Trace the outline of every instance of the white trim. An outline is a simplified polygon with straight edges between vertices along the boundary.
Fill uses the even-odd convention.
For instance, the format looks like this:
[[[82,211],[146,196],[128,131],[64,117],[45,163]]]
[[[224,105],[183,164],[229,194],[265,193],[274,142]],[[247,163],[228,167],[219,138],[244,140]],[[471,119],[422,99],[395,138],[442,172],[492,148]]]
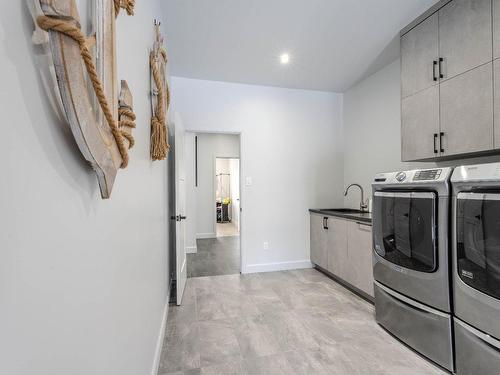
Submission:
[[[272,263],[254,264],[247,265],[242,268],[242,273],[248,273],[267,272],[288,270],[299,269],[312,268],[312,263],[308,260],[300,260],[302,261],[279,262]]]
[[[192,254],[197,253],[197,246],[190,246],[186,247],[186,254]]]
[[[160,331],[158,335],[156,347],[154,355],[152,368],[151,375],[157,375],[158,373],[163,345],[164,340],[166,331],[166,327],[168,316],[169,305],[170,295],[170,286],[169,291],[166,299],[160,327]]]
[[[216,233],[197,233],[196,236],[197,239],[201,239],[216,238]]]

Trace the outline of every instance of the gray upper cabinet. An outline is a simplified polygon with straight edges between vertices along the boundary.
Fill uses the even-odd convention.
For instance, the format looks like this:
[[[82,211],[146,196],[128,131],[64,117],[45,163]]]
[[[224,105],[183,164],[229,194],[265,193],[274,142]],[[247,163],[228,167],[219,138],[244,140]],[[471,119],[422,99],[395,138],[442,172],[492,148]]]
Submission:
[[[492,0],[454,0],[439,10],[439,53],[442,60],[443,58],[441,72],[443,79],[449,79],[488,62],[492,61]]]
[[[493,58],[495,59],[500,57],[500,0],[494,0],[492,1],[493,23]]]
[[[401,137],[402,160],[406,161],[433,158],[439,153],[438,147],[439,119],[439,88],[436,84],[412,96],[402,99],[402,104],[401,108],[402,114],[402,120]]]
[[[442,83],[440,89],[441,112],[440,116],[441,130],[442,134],[441,138],[442,156],[454,155],[484,151],[493,149],[493,89],[492,62]]]
[[[401,88],[402,92],[401,107],[401,157],[403,161],[426,160],[486,152],[500,147],[500,135],[496,141],[494,127],[500,128],[493,119],[494,96],[495,88],[500,86],[493,82],[494,78],[492,61],[494,53],[500,55],[500,0],[442,0],[405,29],[401,37]],[[422,45],[432,46],[431,40],[435,39],[437,43],[437,58]],[[431,77],[433,82],[427,88],[421,83],[429,80],[429,72],[422,68],[415,67],[431,66]],[[418,78],[406,76],[418,73]],[[436,30],[433,39],[431,30]],[[499,34],[494,39],[494,33]]]
[[[401,81],[402,97],[405,98],[425,89],[437,84],[436,67],[438,56],[438,14],[436,13],[425,20],[409,32],[401,37]]]

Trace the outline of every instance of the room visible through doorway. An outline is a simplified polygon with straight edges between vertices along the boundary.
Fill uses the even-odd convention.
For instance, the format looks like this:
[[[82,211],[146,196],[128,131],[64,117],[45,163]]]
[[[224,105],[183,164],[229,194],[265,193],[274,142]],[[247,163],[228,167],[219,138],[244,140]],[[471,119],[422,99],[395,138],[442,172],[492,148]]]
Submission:
[[[185,148],[186,170],[186,245],[188,277],[198,277],[233,274],[238,274],[241,270],[240,234],[242,230],[242,222],[240,218],[240,200],[241,162],[243,157],[240,153],[241,134],[187,132]]]
[[[239,236],[239,230],[239,158],[216,158],[215,192],[216,192],[215,202],[216,214],[216,237]]]

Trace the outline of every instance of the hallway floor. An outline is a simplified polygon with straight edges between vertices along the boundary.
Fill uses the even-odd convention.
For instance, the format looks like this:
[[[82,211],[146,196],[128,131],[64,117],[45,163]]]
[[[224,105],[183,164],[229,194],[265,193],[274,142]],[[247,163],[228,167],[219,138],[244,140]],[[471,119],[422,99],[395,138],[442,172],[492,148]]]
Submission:
[[[216,225],[216,229],[217,237],[233,236],[237,236],[239,233],[238,226],[236,223],[232,222],[228,222],[226,223],[217,223]]]
[[[159,375],[172,374],[178,375],[211,374],[256,374],[330,374],[355,375],[398,374],[413,375],[446,374],[400,343],[377,325],[374,319],[374,307],[316,270],[299,270],[245,275],[231,275],[188,279],[183,306],[170,306]]]
[[[238,274],[240,273],[240,236],[227,236],[208,239],[197,239],[197,253],[191,254],[187,254],[187,265],[188,277],[195,277]]]

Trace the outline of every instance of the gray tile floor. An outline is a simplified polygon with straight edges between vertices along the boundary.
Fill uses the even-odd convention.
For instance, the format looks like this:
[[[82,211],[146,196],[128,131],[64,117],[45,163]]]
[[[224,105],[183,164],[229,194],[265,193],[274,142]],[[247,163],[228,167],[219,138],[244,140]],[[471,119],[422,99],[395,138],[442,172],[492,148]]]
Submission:
[[[328,374],[371,375],[388,374],[420,375],[446,374],[400,343],[375,323],[373,306],[315,270],[300,270],[244,275],[230,275],[194,278],[188,279],[183,305],[170,307],[160,366],[159,375],[228,374]]]
[[[239,236],[227,236],[225,237],[219,237],[211,239],[201,239],[197,240],[197,253],[193,254],[187,254],[187,263],[188,277],[196,277],[221,275],[240,274],[240,261]]]

